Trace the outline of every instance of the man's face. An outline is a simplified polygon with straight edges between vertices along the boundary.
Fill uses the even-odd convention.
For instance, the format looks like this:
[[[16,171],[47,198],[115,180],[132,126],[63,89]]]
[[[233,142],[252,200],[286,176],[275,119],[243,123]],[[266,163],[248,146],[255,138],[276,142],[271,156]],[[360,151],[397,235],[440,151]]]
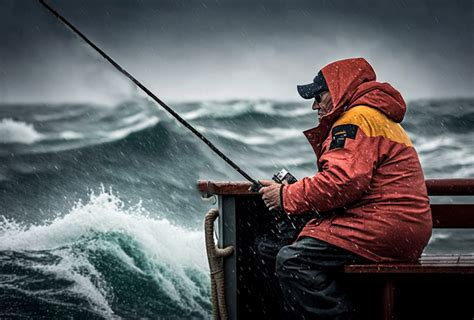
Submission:
[[[318,110],[318,115],[320,120],[325,116],[332,110],[333,106],[332,99],[330,94],[329,91],[328,91],[321,93],[319,96],[315,97],[315,100],[312,106],[313,111],[314,110]]]

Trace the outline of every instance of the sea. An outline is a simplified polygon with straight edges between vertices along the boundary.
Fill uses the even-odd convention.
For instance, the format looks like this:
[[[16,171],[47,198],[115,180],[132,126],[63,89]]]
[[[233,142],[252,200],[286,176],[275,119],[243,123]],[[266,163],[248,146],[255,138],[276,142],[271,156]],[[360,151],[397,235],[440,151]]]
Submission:
[[[187,129],[152,101],[140,95],[114,104],[66,103],[0,104],[0,319],[207,319],[211,318],[210,279],[204,242],[203,221],[206,212],[217,204],[202,198],[197,188],[198,179],[224,181],[244,179]],[[269,179],[283,167],[299,179],[316,173],[316,158],[302,131],[317,125],[317,114],[311,110],[311,102],[280,102],[268,100],[231,100],[227,101],[201,101],[169,104],[176,111],[254,179]],[[410,101],[403,124],[418,151],[426,178],[474,178],[474,98]],[[474,253],[474,232],[469,230],[443,230],[436,230],[424,253]],[[472,197],[432,197],[432,202],[473,203]]]

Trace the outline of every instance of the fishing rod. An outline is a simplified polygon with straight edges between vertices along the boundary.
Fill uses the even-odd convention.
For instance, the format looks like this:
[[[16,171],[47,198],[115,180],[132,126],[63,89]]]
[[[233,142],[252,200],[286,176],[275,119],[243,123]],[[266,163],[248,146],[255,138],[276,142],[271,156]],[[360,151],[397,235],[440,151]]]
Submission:
[[[104,58],[109,62],[119,71],[128,78],[176,119],[193,133],[207,145],[220,157],[250,182],[252,182],[252,186],[253,190],[257,190],[262,186],[260,182],[252,178],[244,171],[224,154],[212,143],[178,114],[154,94],[139,81],[127,71],[123,68],[101,49],[91,41],[73,25],[43,0],[39,0],[40,3],[62,22],[94,49]]]

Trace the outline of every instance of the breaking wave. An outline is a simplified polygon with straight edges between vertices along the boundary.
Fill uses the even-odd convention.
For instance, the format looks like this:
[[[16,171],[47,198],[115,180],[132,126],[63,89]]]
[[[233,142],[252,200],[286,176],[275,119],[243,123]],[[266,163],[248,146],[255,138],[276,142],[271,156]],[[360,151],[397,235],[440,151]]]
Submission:
[[[158,314],[164,318],[172,318],[176,315],[189,318],[206,318],[210,309],[208,268],[204,250],[204,242],[201,232],[188,230],[172,224],[166,219],[153,218],[139,204],[128,208],[118,197],[103,189],[98,195],[92,193],[87,203],[78,203],[70,212],[39,225],[26,226],[19,222],[5,219],[0,223],[0,267],[4,281],[0,281],[0,317],[6,316],[21,302],[42,305],[37,312],[31,310],[29,316],[51,315],[62,316],[93,315],[108,318],[150,317],[155,318]],[[44,312],[45,305],[50,307]]]
[[[27,123],[22,121],[17,121],[9,118],[5,118],[0,121],[0,143],[6,144],[8,143],[31,144],[43,139],[43,135],[37,132],[32,124]]]

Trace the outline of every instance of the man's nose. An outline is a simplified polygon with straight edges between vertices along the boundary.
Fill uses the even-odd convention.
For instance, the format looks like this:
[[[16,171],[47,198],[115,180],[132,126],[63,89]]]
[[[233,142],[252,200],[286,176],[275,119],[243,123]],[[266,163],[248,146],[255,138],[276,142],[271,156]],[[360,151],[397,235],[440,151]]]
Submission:
[[[315,100],[312,106],[312,110],[316,110],[320,109],[319,103],[316,101]]]

